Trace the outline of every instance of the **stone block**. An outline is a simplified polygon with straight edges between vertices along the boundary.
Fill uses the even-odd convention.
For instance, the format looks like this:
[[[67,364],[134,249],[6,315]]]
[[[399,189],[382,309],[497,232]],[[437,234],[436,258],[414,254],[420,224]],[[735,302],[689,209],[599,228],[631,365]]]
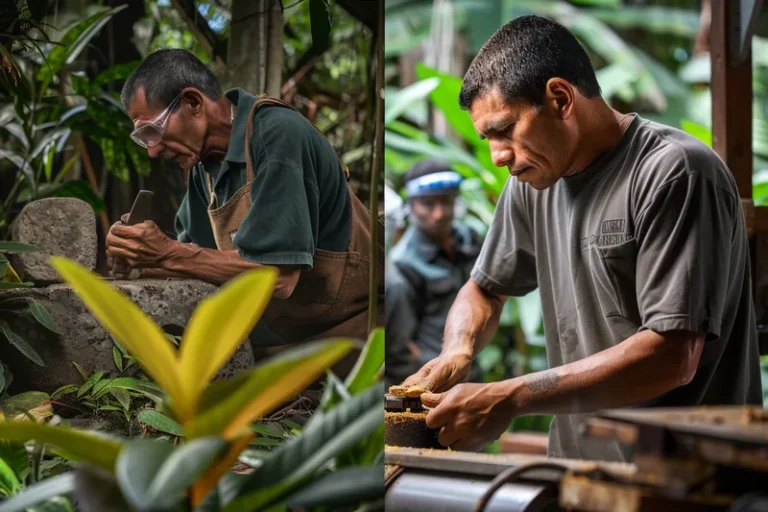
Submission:
[[[11,255],[11,263],[23,279],[39,283],[51,283],[63,281],[56,271],[48,263],[50,255],[64,256],[76,261],[90,270],[95,269],[97,257],[97,238],[95,214],[91,206],[84,201],[74,198],[48,198],[35,201],[25,206],[14,222],[11,232],[13,240],[24,243],[34,245],[40,248],[40,252],[17,254]]]
[[[68,285],[58,284],[43,288],[30,288],[0,291],[0,300],[16,297],[36,299],[47,308],[62,334],[57,335],[40,326],[31,318],[20,317],[14,321],[13,329],[36,350],[46,365],[42,368],[26,358],[3,340],[2,345],[2,361],[9,366],[14,376],[11,388],[12,395],[27,390],[38,390],[50,393],[63,385],[82,383],[82,378],[72,363],[76,362],[87,372],[103,371],[113,377],[120,373],[114,362],[112,350],[113,344],[111,337],[91,314],[79,297]],[[111,283],[135,303],[169,334],[180,335],[197,305],[203,299],[217,290],[215,286],[201,281],[183,280],[142,279],[134,281],[115,281]],[[253,355],[247,339],[219,373],[216,378],[228,377],[253,366]]]

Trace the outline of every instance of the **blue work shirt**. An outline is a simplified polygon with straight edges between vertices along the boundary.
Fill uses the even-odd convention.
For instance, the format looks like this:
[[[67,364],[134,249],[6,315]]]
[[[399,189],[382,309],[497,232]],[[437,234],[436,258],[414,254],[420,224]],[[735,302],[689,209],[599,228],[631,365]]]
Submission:
[[[387,258],[385,301],[386,371],[387,383],[398,384],[440,353],[442,348],[443,332],[447,315],[459,291],[469,278],[482,244],[480,237],[465,224],[455,220],[453,230],[455,251],[453,260],[435,243],[416,227],[412,226],[407,229],[402,238],[393,248]],[[419,360],[414,360],[408,345],[412,341],[420,351]],[[472,380],[479,380],[480,372],[477,363],[473,362]]]

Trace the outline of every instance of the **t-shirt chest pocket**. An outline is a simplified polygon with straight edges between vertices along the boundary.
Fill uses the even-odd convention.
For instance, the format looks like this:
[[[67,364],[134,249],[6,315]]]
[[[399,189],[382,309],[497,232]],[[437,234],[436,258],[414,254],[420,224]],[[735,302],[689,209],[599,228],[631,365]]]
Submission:
[[[633,238],[617,245],[605,246],[590,245],[589,262],[596,295],[599,301],[602,312],[605,317],[616,316],[622,316],[629,319],[637,319],[639,315],[637,308],[636,287],[637,241]]]

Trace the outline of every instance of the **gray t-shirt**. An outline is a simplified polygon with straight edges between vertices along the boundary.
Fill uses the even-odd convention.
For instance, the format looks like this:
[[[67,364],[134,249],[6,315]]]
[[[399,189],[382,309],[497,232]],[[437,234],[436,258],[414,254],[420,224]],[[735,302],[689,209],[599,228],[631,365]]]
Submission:
[[[706,332],[706,341],[694,381],[640,406],[683,406],[762,403],[756,327],[751,294],[749,253],[746,228],[735,181],[726,166],[712,150],[684,132],[636,117],[617,146],[576,175],[562,179],[549,189],[538,191],[510,178],[496,207],[494,219],[471,277],[483,288],[502,295],[519,296],[540,288],[549,367],[570,363],[609,348],[644,329],[662,332],[676,329]],[[585,415],[557,415],[550,428],[549,455],[559,457],[626,461],[628,453],[616,443],[582,438],[578,432]]]

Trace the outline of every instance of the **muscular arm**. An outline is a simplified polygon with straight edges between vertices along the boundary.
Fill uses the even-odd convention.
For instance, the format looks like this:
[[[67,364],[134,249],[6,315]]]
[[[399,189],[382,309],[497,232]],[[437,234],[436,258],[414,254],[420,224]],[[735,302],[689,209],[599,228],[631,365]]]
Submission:
[[[192,244],[184,244],[177,242],[172,246],[167,259],[162,262],[163,270],[176,274],[180,274],[217,284],[221,284],[233,278],[243,272],[263,265],[243,259],[239,255],[237,251],[222,251],[199,247]],[[286,299],[290,297],[300,277],[300,271],[296,266],[277,266],[280,272],[276,283],[273,296],[280,299]]]
[[[460,290],[448,314],[444,331],[444,339],[443,352],[450,353],[456,352],[468,354],[473,358],[483,350],[488,344],[497,330],[503,306],[507,298],[484,290],[471,278]]]
[[[602,409],[634,405],[659,396],[675,388],[689,383],[694,377],[703,346],[704,336],[686,331],[674,331],[662,334],[647,330],[638,333],[615,346],[580,360],[559,367],[498,383],[505,389],[509,407],[515,415],[587,413]]]
[[[148,221],[134,226],[114,225],[107,237],[107,249],[111,258],[124,258],[131,268],[141,268],[143,277],[184,277],[198,279],[217,284],[226,282],[245,271],[263,266],[261,264],[249,261],[240,257],[237,251],[222,251],[200,247],[193,244],[182,243],[171,239],[161,232],[154,222]],[[287,299],[292,295],[300,276],[300,268],[289,265],[275,265],[280,271],[273,294],[274,298]]]
[[[575,414],[639,404],[690,382],[695,374],[703,345],[704,335],[681,331],[661,334],[646,329],[615,346],[581,360],[548,370],[504,381],[485,384],[467,383],[458,385],[443,393],[421,394],[422,403],[431,409],[426,420],[429,428],[440,429],[438,439],[441,444],[460,450],[477,450],[497,439],[508,427],[511,420],[516,417],[535,414]]]

